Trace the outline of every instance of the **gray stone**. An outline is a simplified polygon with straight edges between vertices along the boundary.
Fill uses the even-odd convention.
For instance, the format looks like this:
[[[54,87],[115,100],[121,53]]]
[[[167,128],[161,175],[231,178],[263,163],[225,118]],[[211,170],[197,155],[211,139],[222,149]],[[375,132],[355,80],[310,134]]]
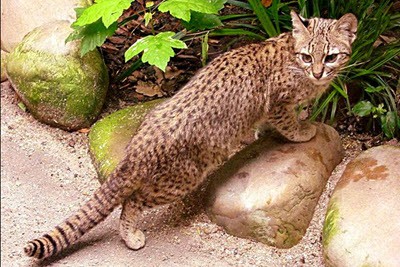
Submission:
[[[90,0],[28,0],[6,0],[1,2],[1,49],[10,52],[21,42],[24,36],[35,28],[53,21],[60,20],[67,20],[71,22],[75,20],[75,13],[74,8],[79,7],[84,7],[89,5],[93,2]]]
[[[298,243],[304,235],[312,217],[316,205],[330,174],[343,157],[343,151],[338,133],[331,127],[321,124],[318,128],[317,136],[305,143],[283,143],[269,137],[258,140],[234,156],[212,176],[210,185],[208,214],[214,222],[224,227],[227,232],[233,235],[260,241],[267,244],[281,248],[288,248]]]
[[[135,105],[115,112],[95,123],[91,128],[89,135],[89,150],[95,167],[98,173],[98,178],[101,184],[103,183],[119,162],[123,158],[125,149],[134,134],[148,112],[158,104],[164,101],[164,99],[159,99]]]
[[[17,93],[33,116],[40,121],[66,130],[74,130],[89,127],[97,117],[103,105],[108,87],[108,73],[100,53],[96,50],[87,53],[84,57],[80,57],[80,41],[75,41],[65,44],[65,40],[72,30],[67,21],[57,21],[37,28],[24,37],[23,41],[8,55],[6,64],[7,74]]]
[[[323,243],[324,255],[327,266],[349,267],[358,266],[375,266],[396,267],[400,266],[400,240],[399,236],[400,230],[400,147],[390,146],[382,146],[372,148],[362,153],[347,165],[345,170],[333,193],[329,203],[323,231]]]

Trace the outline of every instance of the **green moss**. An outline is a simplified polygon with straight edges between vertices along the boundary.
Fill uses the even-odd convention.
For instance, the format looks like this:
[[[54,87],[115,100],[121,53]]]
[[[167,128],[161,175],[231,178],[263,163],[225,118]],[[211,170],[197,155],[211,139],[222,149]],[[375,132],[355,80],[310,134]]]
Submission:
[[[258,241],[279,248],[290,248],[299,243],[299,242],[304,234],[304,232],[299,231],[293,224],[276,219],[276,224],[271,226],[271,215],[267,212],[261,210],[257,210],[248,215],[248,223],[249,223],[248,227],[253,238]]]
[[[8,74],[18,93],[34,117],[45,123],[68,130],[72,130],[89,127],[99,114],[103,105],[108,87],[108,76],[106,67],[98,51],[92,51],[80,59],[77,49],[78,43],[68,49],[62,44],[56,44],[54,49],[47,47],[46,41],[56,41],[51,39],[47,40],[46,34],[51,34],[51,30],[44,27],[36,29],[26,36],[10,55],[7,64]],[[68,22],[57,22],[55,27],[61,31],[67,31],[62,27],[68,27]],[[57,39],[62,37],[56,36],[57,42],[65,42]]]
[[[5,65],[6,59],[8,55],[8,53],[3,51],[2,49],[1,51],[1,63],[0,61],[1,65],[1,81],[2,81],[6,80],[7,76],[6,78],[6,70]]]
[[[91,0],[81,0],[78,5],[80,7],[87,7],[93,4],[93,1]]]
[[[123,157],[125,148],[148,112],[164,100],[162,99],[139,104],[117,111],[97,122],[93,125],[89,134],[89,146],[90,152],[99,176],[98,180],[102,183],[114,169],[118,163]]]
[[[333,237],[337,234],[339,230],[338,221],[340,217],[339,213],[339,209],[338,209],[334,199],[331,199],[329,204],[328,207],[323,228],[322,236],[323,238],[323,245],[324,247],[328,246]]]

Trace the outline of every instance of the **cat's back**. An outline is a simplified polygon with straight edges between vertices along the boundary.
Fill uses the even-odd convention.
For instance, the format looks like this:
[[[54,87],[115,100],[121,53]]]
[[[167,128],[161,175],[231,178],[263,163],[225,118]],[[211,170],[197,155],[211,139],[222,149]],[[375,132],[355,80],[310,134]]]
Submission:
[[[291,35],[286,33],[262,42],[249,44],[229,51],[216,58],[198,72],[176,95],[162,103],[149,113],[141,126],[139,135],[144,139],[165,139],[186,141],[207,140],[213,144],[223,139],[228,142],[231,136],[237,138],[242,129],[248,127],[260,116],[262,107],[268,97],[265,93],[269,75],[277,68],[282,68],[282,58],[287,60],[288,56],[277,58],[279,54],[287,54],[291,52]]]

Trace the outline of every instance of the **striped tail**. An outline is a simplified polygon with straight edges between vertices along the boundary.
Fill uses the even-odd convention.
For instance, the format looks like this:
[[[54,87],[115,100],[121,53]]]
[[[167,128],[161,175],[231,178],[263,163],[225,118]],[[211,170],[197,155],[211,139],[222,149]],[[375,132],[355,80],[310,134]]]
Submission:
[[[56,254],[74,244],[79,238],[106,218],[122,201],[133,193],[133,190],[126,185],[126,177],[117,174],[118,172],[114,171],[107,181],[95,192],[91,199],[84,204],[77,213],[71,216],[62,223],[54,228],[52,231],[44,235],[40,238],[28,242],[24,249],[25,254],[30,257],[34,257],[40,259],[44,259]]]

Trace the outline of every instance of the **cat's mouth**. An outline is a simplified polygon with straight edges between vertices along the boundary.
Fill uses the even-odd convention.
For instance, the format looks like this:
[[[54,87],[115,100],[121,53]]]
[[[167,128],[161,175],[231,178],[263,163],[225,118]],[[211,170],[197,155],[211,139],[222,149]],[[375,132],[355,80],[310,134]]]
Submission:
[[[323,72],[325,73],[319,74],[310,73],[309,72],[308,77],[314,85],[327,85],[332,81],[333,77],[334,76],[332,72],[331,73],[327,73]]]
[[[331,79],[327,78],[323,78],[319,79],[312,77],[310,77],[310,80],[314,83],[312,84],[319,85],[326,85],[330,83]]]

